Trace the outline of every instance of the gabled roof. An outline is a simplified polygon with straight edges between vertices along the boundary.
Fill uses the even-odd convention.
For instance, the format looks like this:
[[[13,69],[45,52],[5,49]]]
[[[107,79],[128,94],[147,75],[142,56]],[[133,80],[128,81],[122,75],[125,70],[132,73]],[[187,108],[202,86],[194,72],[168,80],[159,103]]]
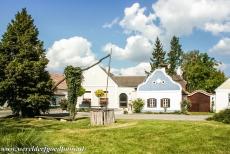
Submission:
[[[214,95],[211,93],[209,93],[203,90],[196,90],[191,93],[187,95],[189,96],[193,95],[197,93],[201,93],[208,96]]]
[[[55,84],[60,81],[64,78],[64,74],[52,73],[51,72],[50,76],[52,80],[53,80]],[[57,89],[67,89],[66,81],[64,79],[64,81],[60,83],[57,87]]]
[[[140,83],[144,82],[147,77],[148,76],[115,76],[114,74],[110,73],[109,76],[119,87],[137,87]],[[171,78],[182,86],[182,89],[186,89],[186,86],[187,82],[179,75],[175,75]],[[64,75],[62,74],[52,73],[54,74],[50,74],[52,79],[56,83],[64,78]],[[64,81],[59,85],[58,85],[57,89],[67,89],[67,86],[65,81]],[[107,75],[107,72],[104,68],[100,66],[100,67]]]
[[[112,78],[114,81],[115,82],[116,82],[119,87],[136,87],[145,80],[146,77],[144,76],[112,76]]]
[[[182,86],[177,82],[172,79],[172,77],[171,77],[166,73],[165,68],[158,68],[153,71],[144,82],[138,85],[137,91],[160,91],[177,90],[182,90]]]
[[[217,88],[216,90],[219,90],[230,89],[230,78],[228,79]]]

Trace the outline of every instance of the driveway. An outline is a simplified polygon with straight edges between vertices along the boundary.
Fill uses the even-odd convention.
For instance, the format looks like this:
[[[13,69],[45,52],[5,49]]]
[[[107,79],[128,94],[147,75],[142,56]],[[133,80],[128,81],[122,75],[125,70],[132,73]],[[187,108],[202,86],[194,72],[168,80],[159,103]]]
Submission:
[[[115,115],[116,119],[147,119],[164,120],[177,120],[194,121],[205,121],[206,119],[207,118],[211,116],[209,115],[188,115],[166,114],[122,114],[118,115],[119,114]]]

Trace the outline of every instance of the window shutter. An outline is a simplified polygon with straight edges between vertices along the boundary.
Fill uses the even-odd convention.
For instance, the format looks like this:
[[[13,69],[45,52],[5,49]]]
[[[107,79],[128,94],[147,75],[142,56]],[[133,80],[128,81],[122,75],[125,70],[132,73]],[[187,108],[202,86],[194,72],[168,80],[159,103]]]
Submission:
[[[168,99],[168,106],[170,109],[170,99]]]
[[[161,99],[161,107],[163,107],[163,99]]]

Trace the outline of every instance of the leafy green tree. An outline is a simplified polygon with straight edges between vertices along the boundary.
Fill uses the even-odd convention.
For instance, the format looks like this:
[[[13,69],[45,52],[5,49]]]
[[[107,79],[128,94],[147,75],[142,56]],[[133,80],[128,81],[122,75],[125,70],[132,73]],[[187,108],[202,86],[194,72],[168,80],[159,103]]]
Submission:
[[[214,91],[220,84],[224,82],[226,78],[225,77],[224,73],[220,71],[217,69],[218,63],[214,58],[209,57],[207,53],[200,53],[200,52],[196,50],[184,54],[183,59],[182,65],[183,75],[184,78],[187,82],[187,90],[190,92],[200,89],[205,90],[209,92],[214,92]]]
[[[169,69],[168,67],[167,72],[169,75],[173,75],[176,74],[176,69],[181,65],[182,59],[182,54],[183,54],[180,43],[179,42],[179,38],[175,36],[173,36],[171,41],[170,43],[171,47],[169,53],[166,55],[168,55],[167,62],[169,65]]]
[[[26,9],[22,9],[22,11],[17,13],[14,20],[8,25],[7,30],[3,35],[0,46],[0,98],[1,104],[7,102],[10,107],[15,115],[25,117],[30,116],[39,115],[41,111],[44,112],[48,110],[53,92],[52,91],[52,81],[50,78],[49,74],[45,69],[48,62],[45,56],[45,50],[43,47],[43,42],[38,39],[38,30],[34,24],[32,17],[27,13]]]
[[[65,77],[66,77],[66,81],[68,89],[68,100],[67,98],[68,103],[68,107],[70,112],[70,116],[72,120],[74,120],[76,115],[76,109],[77,97],[81,95],[83,95],[83,88],[81,91],[81,85],[83,77],[82,76],[82,69],[79,67],[67,66],[64,71]]]
[[[151,68],[150,72],[147,72],[146,70],[146,74],[148,74],[148,75],[154,71],[155,69],[160,67],[165,64],[165,54],[166,54],[164,50],[163,51],[163,47],[162,43],[161,43],[159,38],[157,37],[155,42],[155,46],[153,51],[152,53],[152,57],[150,59],[150,64]]]

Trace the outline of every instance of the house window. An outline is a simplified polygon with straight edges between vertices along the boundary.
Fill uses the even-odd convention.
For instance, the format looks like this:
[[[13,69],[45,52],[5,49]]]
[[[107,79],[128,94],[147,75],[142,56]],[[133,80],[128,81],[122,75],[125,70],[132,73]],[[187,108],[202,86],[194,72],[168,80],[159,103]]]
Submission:
[[[157,106],[157,100],[154,98],[151,98],[147,99],[147,107],[150,108],[156,108]]]
[[[162,98],[161,101],[161,107],[165,108],[169,108],[170,106],[170,99],[168,98]]]
[[[91,106],[91,98],[83,98],[83,100],[81,104],[78,106],[85,108],[87,108]]]
[[[123,93],[122,93],[119,95],[119,99],[120,107],[127,107],[128,102],[128,98],[127,94]]]

